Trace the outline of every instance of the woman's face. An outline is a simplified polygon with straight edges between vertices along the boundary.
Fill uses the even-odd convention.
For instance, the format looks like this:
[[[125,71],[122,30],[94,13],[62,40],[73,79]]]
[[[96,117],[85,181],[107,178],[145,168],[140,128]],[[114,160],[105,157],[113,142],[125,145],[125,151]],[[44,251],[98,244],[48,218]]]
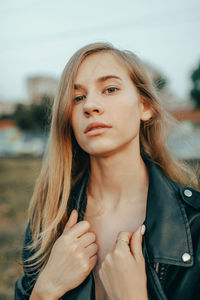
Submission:
[[[139,144],[139,138],[140,120],[148,120],[152,115],[149,107],[141,101],[136,89],[129,75],[128,70],[120,59],[116,56],[107,52],[90,54],[80,65],[75,80],[74,93],[71,120],[73,131],[76,139],[80,147],[90,155],[103,156],[111,154],[121,150],[130,143],[137,147]]]

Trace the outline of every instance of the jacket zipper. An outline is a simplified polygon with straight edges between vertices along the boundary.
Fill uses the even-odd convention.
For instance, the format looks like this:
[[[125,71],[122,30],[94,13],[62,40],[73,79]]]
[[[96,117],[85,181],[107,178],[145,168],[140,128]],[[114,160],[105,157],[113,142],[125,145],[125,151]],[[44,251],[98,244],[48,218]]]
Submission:
[[[158,277],[161,283],[162,287],[164,287],[164,285],[166,277],[167,269],[166,264],[160,263],[155,263],[154,266],[154,268],[158,275]]]

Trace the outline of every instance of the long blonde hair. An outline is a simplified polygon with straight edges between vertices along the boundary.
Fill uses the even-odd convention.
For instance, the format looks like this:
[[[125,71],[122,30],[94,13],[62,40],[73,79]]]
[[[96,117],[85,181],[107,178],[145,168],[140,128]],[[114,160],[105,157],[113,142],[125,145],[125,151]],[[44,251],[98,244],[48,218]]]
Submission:
[[[30,222],[33,242],[27,247],[33,249],[35,254],[26,261],[34,260],[37,262],[28,266],[32,266],[38,263],[45,265],[50,254],[53,245],[62,232],[67,220],[67,208],[70,192],[75,183],[82,175],[89,165],[89,155],[82,150],[78,145],[73,134],[70,121],[72,104],[74,81],[78,68],[83,60],[89,55],[102,51],[108,52],[120,58],[129,71],[131,79],[143,101],[148,102],[153,112],[153,115],[150,120],[141,122],[140,135],[140,143],[141,153],[145,153],[149,155],[153,162],[160,167],[167,177],[182,184],[197,187],[197,183],[195,175],[182,163],[172,157],[166,145],[166,140],[168,132],[167,128],[172,121],[172,117],[166,112],[162,108],[157,98],[155,90],[151,80],[148,76],[144,66],[137,56],[133,53],[129,51],[122,51],[107,43],[94,43],[85,46],[76,52],[71,58],[67,64],[62,74],[56,98],[53,105],[52,114],[52,119],[47,149],[43,162],[41,172],[35,186],[34,192],[30,204],[28,214],[28,218]]]

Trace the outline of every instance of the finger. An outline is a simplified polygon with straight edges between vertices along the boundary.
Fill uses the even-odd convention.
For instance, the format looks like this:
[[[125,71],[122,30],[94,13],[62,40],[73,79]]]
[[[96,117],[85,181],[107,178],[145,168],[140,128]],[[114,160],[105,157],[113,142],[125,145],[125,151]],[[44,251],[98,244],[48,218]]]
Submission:
[[[74,209],[71,213],[69,218],[67,222],[63,231],[63,234],[69,233],[78,238],[88,231],[90,227],[90,223],[87,221],[81,221],[77,223],[78,217],[78,212],[75,210]]]
[[[94,243],[93,243],[86,248],[86,252],[89,258],[95,255],[96,253],[97,255],[98,249],[98,245]]]
[[[129,247],[129,243],[132,235],[132,232],[128,232],[122,231],[118,233],[115,245],[114,244],[114,248],[119,247],[117,246],[121,246],[123,247],[125,245]]]
[[[98,256],[96,254],[92,256],[89,258],[89,259],[91,267],[90,269],[92,270],[96,264],[98,260]]]
[[[70,229],[69,234],[70,234],[77,238],[81,237],[83,235],[89,231],[90,227],[90,223],[88,221],[84,220],[82,221],[81,221],[76,224]]]
[[[122,231],[118,233],[117,237],[117,241],[120,240],[122,240],[126,242],[127,243],[129,243],[130,239],[132,235],[132,232],[124,231]]]
[[[77,210],[74,209],[71,213],[69,218],[64,228],[63,233],[66,232],[74,226],[77,222],[78,218],[78,214]]]
[[[90,245],[90,244],[95,242],[96,241],[96,237],[95,233],[92,232],[88,232],[86,233],[79,238],[80,247],[86,247]]]
[[[143,225],[141,226],[139,226],[137,230],[133,233],[130,244],[131,244],[131,250],[132,254],[136,260],[136,261],[140,261],[143,260],[142,245],[142,240],[144,232],[144,230],[145,226]]]

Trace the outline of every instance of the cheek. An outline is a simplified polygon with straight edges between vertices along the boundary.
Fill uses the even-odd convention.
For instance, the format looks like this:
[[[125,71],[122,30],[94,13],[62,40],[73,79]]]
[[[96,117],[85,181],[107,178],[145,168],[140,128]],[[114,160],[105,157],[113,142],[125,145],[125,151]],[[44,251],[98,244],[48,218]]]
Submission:
[[[71,123],[74,134],[76,136],[80,130],[80,115],[78,109],[79,108],[74,108],[72,109],[71,118]]]
[[[140,127],[140,121],[141,113],[137,101],[126,101],[126,102],[120,105],[119,105],[113,116],[114,121],[118,128],[124,130],[125,127],[128,130],[134,128],[138,128],[139,125]]]

